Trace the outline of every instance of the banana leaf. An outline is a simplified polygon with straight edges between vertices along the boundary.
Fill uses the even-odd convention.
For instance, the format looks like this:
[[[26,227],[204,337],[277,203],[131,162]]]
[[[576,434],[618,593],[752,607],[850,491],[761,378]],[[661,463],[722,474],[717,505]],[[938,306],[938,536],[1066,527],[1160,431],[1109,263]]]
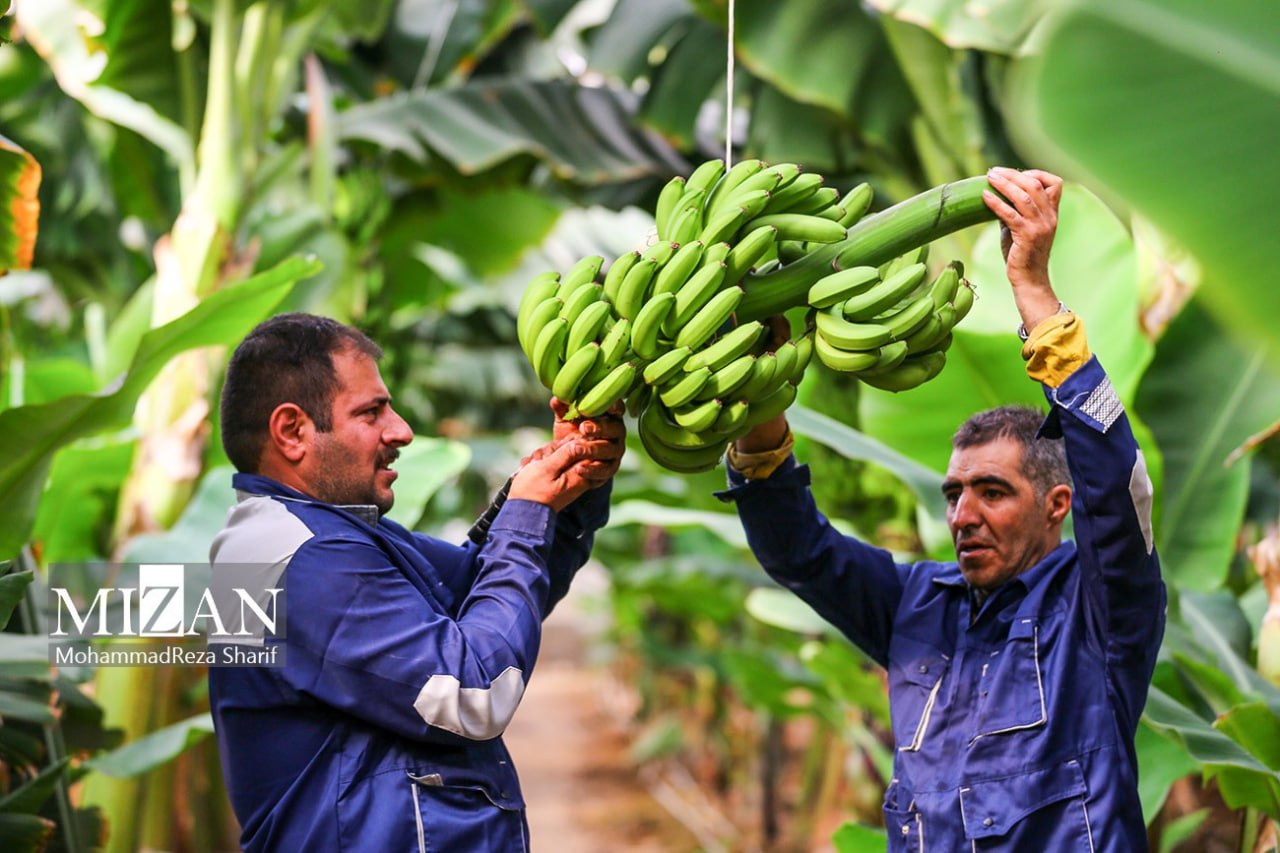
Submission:
[[[103,9],[89,9],[74,0],[43,0],[37,3],[21,3],[15,11],[24,35],[55,73],[59,86],[97,117],[137,132],[170,156],[183,174],[194,174],[195,147],[187,130],[161,109],[175,109],[175,74],[165,71],[166,63],[171,69],[174,57],[161,31],[168,14],[160,10],[161,0],[124,0],[116,0],[108,6],[124,15],[108,29],[104,22],[105,46],[87,29],[93,21],[107,18]],[[105,48],[109,46],[122,49],[121,65],[113,68]],[[132,50],[140,51],[139,64],[132,64],[129,57]],[[132,94],[115,86],[132,86],[138,94]],[[145,99],[149,98],[162,105],[159,110]]]
[[[1204,266],[1201,298],[1227,329],[1260,341],[1275,339],[1274,318],[1280,314],[1280,293],[1267,276],[1274,252],[1274,200],[1280,196],[1280,162],[1274,156],[1280,125],[1280,5],[1271,0],[1225,0],[1213,3],[1179,0],[1067,0],[1045,34],[1040,53],[1011,68],[1010,108],[1020,119],[1015,130],[1026,130],[1025,144],[1050,163],[1125,202],[1191,251]]]
[[[979,4],[964,0],[869,0],[869,5],[885,14],[926,29],[945,44],[958,49],[974,49],[995,53],[1013,53],[1019,50],[1044,14],[1047,4],[1042,0],[993,0]]]
[[[1165,574],[1179,585],[1203,591],[1218,588],[1227,576],[1236,547],[1235,538],[1243,519],[1250,488],[1250,460],[1244,459],[1227,466],[1226,457],[1248,437],[1271,423],[1280,409],[1280,374],[1274,371],[1266,343],[1235,344],[1196,300],[1181,311],[1159,342],[1154,360],[1141,380],[1135,406],[1156,437],[1164,462],[1161,517],[1155,535]]]
[[[677,25],[688,22],[694,13],[686,0],[618,0],[601,26],[591,34],[587,62],[589,68],[627,82],[647,72],[649,55],[656,42],[661,42]],[[718,53],[720,69],[724,67],[724,43],[722,34]]]
[[[563,80],[533,81],[517,78],[488,79],[449,89],[417,90],[350,107],[338,114],[337,129],[339,140],[368,142],[425,164],[438,155],[463,175],[477,174],[516,158],[543,161],[558,178],[586,184],[604,184],[689,171],[677,153],[658,136],[637,131],[633,125],[636,98],[624,88],[587,88]]]
[[[39,205],[37,193],[41,178],[41,168],[33,156],[11,141],[0,135],[0,276],[10,269],[27,269],[31,265],[38,226]]]
[[[38,501],[55,451],[82,437],[127,426],[138,398],[171,357],[195,347],[232,344],[241,338],[275,307],[299,280],[315,273],[317,264],[297,257],[209,297],[181,317],[144,335],[129,370],[111,387],[96,395],[69,395],[45,404],[17,407],[0,412],[0,444],[10,450],[0,464],[0,503],[7,515],[7,522],[0,530],[0,554],[14,553],[32,530]]]
[[[203,713],[191,717],[153,732],[108,752],[100,754],[85,762],[87,768],[115,778],[128,778],[138,776],[166,763],[196,744],[213,734],[213,722],[210,713]]]
[[[6,626],[14,610],[21,601],[28,585],[32,582],[34,575],[29,571],[22,572],[11,572],[0,577],[0,631]]]

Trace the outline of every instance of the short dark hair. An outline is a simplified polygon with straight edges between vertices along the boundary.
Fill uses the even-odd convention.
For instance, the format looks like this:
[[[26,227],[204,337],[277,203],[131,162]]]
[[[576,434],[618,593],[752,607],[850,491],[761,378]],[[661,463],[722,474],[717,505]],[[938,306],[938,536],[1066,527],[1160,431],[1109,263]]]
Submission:
[[[1029,406],[1007,405],[980,412],[970,417],[957,429],[952,439],[953,448],[960,449],[987,444],[1000,439],[1014,440],[1023,447],[1023,471],[1040,496],[1044,496],[1053,487],[1061,484],[1072,485],[1063,440],[1037,436],[1044,419],[1043,413]]]
[[[339,385],[332,358],[334,353],[350,348],[378,361],[383,351],[361,331],[328,318],[302,313],[287,313],[270,318],[257,326],[235,349],[228,364],[220,405],[223,447],[233,465],[241,472],[253,473],[257,471],[267,434],[270,415],[282,403],[295,403],[310,417],[320,432],[332,430],[331,405]]]

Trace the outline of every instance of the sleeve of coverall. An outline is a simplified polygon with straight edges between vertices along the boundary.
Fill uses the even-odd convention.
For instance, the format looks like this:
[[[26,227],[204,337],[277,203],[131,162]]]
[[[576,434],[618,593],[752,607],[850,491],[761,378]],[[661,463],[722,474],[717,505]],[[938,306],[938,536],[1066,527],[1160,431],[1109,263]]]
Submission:
[[[567,594],[570,584],[591,553],[595,532],[606,525],[609,517],[612,480],[601,487],[587,491],[557,514],[554,533],[547,562],[550,575],[550,588],[543,618],[547,616],[559,601]],[[419,549],[432,563],[449,586],[455,601],[465,597],[473,582],[480,564],[475,558],[481,547],[469,539],[460,546],[415,534]]]
[[[1107,660],[1110,677],[1129,731],[1136,730],[1163,632],[1166,599],[1151,527],[1152,488],[1142,453],[1137,444],[1120,400],[1096,357],[1091,357],[1056,386],[1045,383],[1045,394],[1053,405],[1042,432],[1063,437],[1074,488],[1072,515],[1084,589]]]
[[[591,554],[595,532],[608,524],[612,479],[604,485],[584,493],[558,513],[548,564],[550,572],[550,587],[546,609],[547,615],[567,593],[572,580]]]
[[[285,679],[295,690],[409,739],[429,741],[487,740],[502,735],[521,699],[537,655],[549,586],[548,558],[554,512],[543,504],[511,499],[496,517],[485,545],[478,552],[474,582],[452,617],[428,600],[376,545],[357,537],[312,539],[297,551],[285,576],[289,612]]]
[[[767,478],[748,481],[729,465],[729,489],[716,494],[724,501],[734,501],[753,553],[769,575],[800,597],[878,663],[886,666],[894,614],[900,601],[907,567],[895,564],[890,553],[839,533],[818,509],[810,491],[810,470],[791,457]]]

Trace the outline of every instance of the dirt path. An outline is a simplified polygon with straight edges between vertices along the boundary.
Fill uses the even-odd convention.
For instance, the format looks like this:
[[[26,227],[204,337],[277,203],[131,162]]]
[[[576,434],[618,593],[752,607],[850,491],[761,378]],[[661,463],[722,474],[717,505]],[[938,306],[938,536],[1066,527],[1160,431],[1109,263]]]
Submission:
[[[599,583],[586,576],[575,581],[575,589],[546,622],[541,654],[533,677],[505,738],[519,772],[527,806],[534,853],[613,853],[681,853],[698,849],[697,841],[648,792],[629,764],[626,737],[609,715],[603,697],[610,688],[607,677],[587,663],[587,651],[595,630],[582,607],[583,597],[598,594]]]

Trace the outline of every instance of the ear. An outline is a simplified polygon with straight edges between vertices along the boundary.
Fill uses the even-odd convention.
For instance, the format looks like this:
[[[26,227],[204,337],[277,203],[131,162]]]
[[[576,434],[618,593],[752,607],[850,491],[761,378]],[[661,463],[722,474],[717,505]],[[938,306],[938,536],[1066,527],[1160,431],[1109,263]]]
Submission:
[[[288,462],[296,464],[304,458],[315,432],[315,427],[313,422],[303,409],[293,403],[282,403],[271,413],[268,424],[270,440],[269,453],[272,448]]]
[[[1051,488],[1047,493],[1045,499],[1045,505],[1047,512],[1047,520],[1052,524],[1061,524],[1070,510],[1073,493],[1071,486],[1064,484],[1060,484]]]

